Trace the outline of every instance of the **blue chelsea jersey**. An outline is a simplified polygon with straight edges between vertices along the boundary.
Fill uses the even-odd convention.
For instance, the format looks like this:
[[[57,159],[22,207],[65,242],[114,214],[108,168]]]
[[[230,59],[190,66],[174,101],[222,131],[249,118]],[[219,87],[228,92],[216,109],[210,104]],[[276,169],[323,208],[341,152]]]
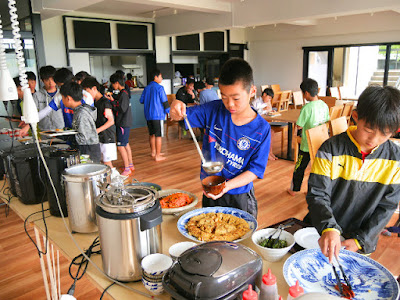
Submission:
[[[224,167],[222,171],[216,174],[224,177],[228,180],[233,178],[239,175],[245,171],[250,171],[255,174],[258,178],[263,178],[268,158],[270,147],[270,124],[257,114],[256,118],[247,124],[239,126],[235,125],[232,121],[230,112],[225,107],[221,100],[217,100],[198,106],[191,107],[187,109],[187,115],[192,127],[205,128],[205,132],[202,151],[206,160],[220,161],[224,161]],[[229,191],[228,194],[238,194],[247,192],[252,188],[253,184],[252,182],[244,186]],[[200,175],[201,179],[209,175],[202,169]]]

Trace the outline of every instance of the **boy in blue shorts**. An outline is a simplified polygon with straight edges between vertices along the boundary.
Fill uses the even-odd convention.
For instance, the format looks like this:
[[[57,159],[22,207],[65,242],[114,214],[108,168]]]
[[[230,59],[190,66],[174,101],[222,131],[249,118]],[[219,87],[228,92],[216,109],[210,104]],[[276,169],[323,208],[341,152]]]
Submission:
[[[114,109],[116,130],[117,136],[117,148],[121,155],[124,165],[124,171],[120,174],[123,176],[129,176],[135,168],[134,167],[132,159],[132,154],[131,149],[129,143],[129,138],[130,128],[132,124],[132,117],[130,100],[127,92],[124,87],[125,85],[123,75],[117,72],[110,76],[110,81],[111,85],[114,90],[119,90],[118,99],[115,99],[110,96]]]
[[[152,71],[150,75],[153,80],[144,90],[140,99],[140,103],[144,104],[144,110],[149,132],[149,141],[151,149],[151,154],[155,161],[161,161],[166,159],[161,152],[162,141],[163,125],[167,113],[169,113],[169,106],[167,97],[164,89],[162,85],[160,85],[163,79],[160,70],[157,69]]]
[[[250,98],[255,95],[256,91],[253,81],[252,69],[248,63],[242,59],[231,59],[224,64],[220,72],[219,83],[222,99],[206,103],[202,105],[187,108],[183,102],[176,100],[171,104],[171,117],[175,120],[181,120],[186,113],[192,127],[205,128],[202,150],[206,160],[221,160],[225,163],[223,170],[216,174],[224,177],[227,181],[224,189],[219,195],[203,194],[203,207],[214,206],[222,206],[238,208],[248,212],[257,218],[257,202],[254,194],[253,181],[257,178],[263,178],[267,162],[270,145],[270,125],[250,107]],[[201,180],[209,175],[201,168]]]

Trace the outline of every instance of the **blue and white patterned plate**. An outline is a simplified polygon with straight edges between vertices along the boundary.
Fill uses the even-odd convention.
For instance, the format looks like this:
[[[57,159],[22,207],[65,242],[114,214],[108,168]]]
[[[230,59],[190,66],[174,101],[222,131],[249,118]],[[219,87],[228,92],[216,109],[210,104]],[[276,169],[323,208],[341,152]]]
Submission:
[[[250,227],[250,231],[243,236],[239,239],[238,239],[233,242],[238,242],[243,240],[249,238],[257,228],[258,224],[255,218],[249,213],[236,208],[222,207],[205,207],[199,209],[193,210],[187,213],[180,217],[177,223],[177,226],[180,233],[187,238],[192,240],[196,242],[204,242],[197,239],[197,238],[189,234],[185,226],[192,217],[205,213],[219,213],[230,214],[237,217],[244,219],[248,223]]]
[[[377,262],[367,257],[357,253],[345,250],[340,250],[339,261],[348,277],[353,289],[355,293],[355,300],[399,299],[399,285],[393,276],[387,269]],[[325,293],[338,296],[339,292],[335,290],[336,279],[333,272],[332,267],[329,263],[327,258],[321,253],[320,249],[311,249],[298,252],[288,258],[283,267],[283,274],[287,283],[291,286],[295,284],[298,279],[300,284],[304,289],[305,293],[312,292],[316,292]]]

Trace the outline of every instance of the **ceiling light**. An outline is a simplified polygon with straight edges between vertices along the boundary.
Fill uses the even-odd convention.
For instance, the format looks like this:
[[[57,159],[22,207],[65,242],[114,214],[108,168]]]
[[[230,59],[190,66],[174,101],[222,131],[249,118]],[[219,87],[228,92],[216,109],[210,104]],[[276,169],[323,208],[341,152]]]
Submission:
[[[152,17],[153,19],[156,18],[156,11],[153,11]]]
[[[334,20],[337,21],[338,17],[336,16],[335,15]]]
[[[274,27],[277,27],[277,24],[275,22]]]
[[[374,12],[371,12],[370,14],[371,18],[374,14]]]
[[[178,13],[177,9],[174,9],[174,14],[176,15]]]

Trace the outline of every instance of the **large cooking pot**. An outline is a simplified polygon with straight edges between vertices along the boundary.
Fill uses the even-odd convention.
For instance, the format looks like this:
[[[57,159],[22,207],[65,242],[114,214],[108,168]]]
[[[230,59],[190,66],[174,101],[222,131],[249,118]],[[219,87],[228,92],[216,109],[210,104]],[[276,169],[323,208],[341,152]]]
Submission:
[[[101,164],[79,164],[64,170],[62,177],[64,184],[67,203],[70,228],[73,232],[88,233],[97,231],[95,205],[94,198],[100,194],[100,189],[99,187],[102,183],[111,182],[111,167]]]
[[[122,187],[113,187],[109,190],[99,195],[96,199],[96,210],[104,272],[110,277],[120,281],[135,281],[141,279],[141,259],[150,254],[157,253],[162,251],[162,236],[161,231],[162,213],[160,204],[158,199],[157,191],[146,186],[131,185],[127,185]]]

